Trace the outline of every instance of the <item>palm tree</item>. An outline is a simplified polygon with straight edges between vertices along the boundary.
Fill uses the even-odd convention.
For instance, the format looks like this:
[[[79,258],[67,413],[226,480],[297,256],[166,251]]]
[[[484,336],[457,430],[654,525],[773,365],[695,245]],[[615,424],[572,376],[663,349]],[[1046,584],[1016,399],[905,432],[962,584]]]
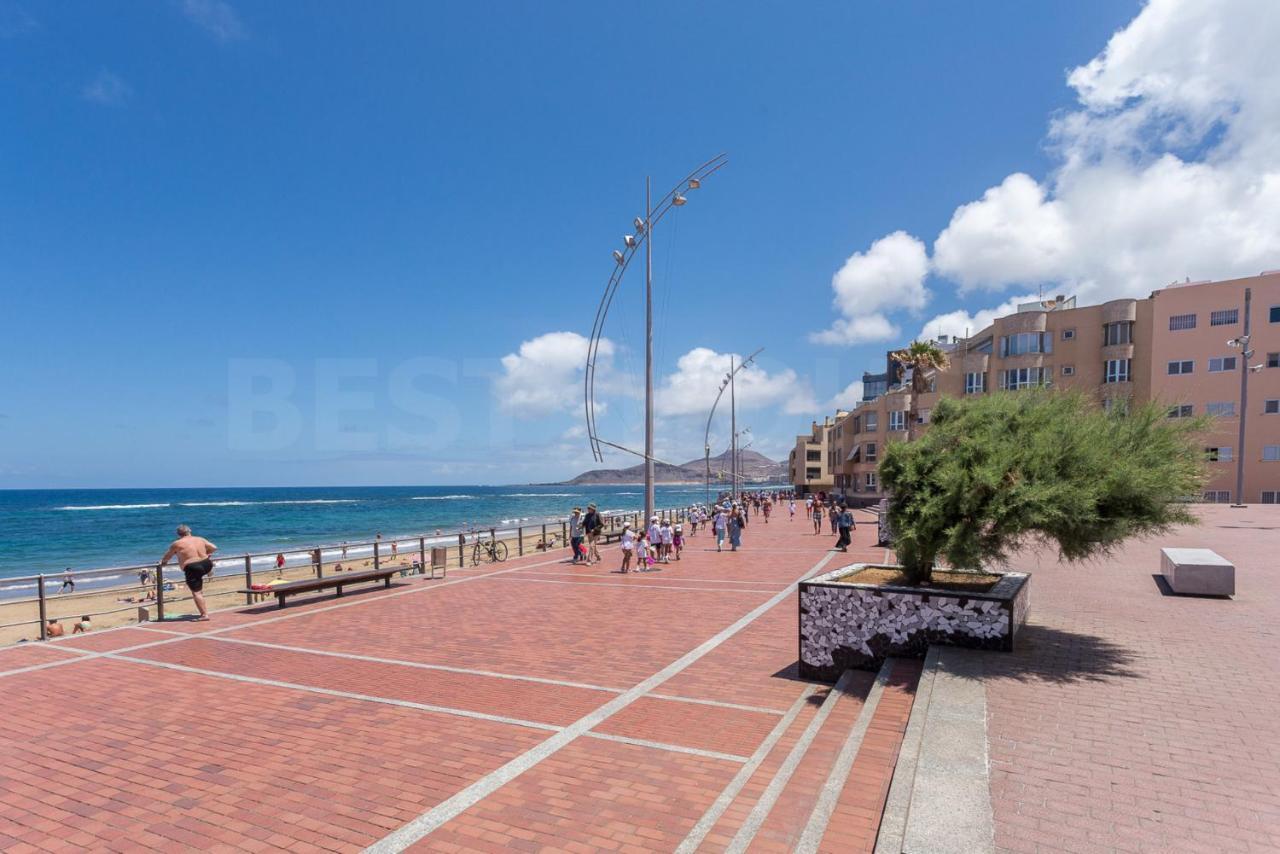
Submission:
[[[907,429],[907,441],[913,440],[918,411],[918,403],[920,396],[928,391],[928,380],[926,374],[945,369],[950,362],[946,353],[933,341],[913,340],[906,349],[893,352],[890,357],[905,369],[910,369],[912,373],[911,385],[912,391],[908,414]]]

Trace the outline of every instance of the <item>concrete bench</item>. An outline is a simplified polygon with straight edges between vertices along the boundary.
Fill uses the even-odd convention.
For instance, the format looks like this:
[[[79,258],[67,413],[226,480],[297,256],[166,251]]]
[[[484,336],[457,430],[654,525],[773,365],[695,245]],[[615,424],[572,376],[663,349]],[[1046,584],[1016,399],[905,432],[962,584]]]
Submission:
[[[1234,595],[1234,565],[1210,549],[1171,548],[1161,548],[1161,573],[1174,593],[1198,595],[1229,596]]]
[[[274,595],[277,599],[277,607],[284,608],[287,596],[301,593],[315,592],[336,587],[336,595],[341,597],[345,586],[371,581],[382,581],[385,587],[390,588],[392,576],[401,571],[401,567],[383,567],[379,569],[351,572],[338,572],[322,578],[307,579],[270,586],[265,589],[244,588],[237,592],[252,595]]]

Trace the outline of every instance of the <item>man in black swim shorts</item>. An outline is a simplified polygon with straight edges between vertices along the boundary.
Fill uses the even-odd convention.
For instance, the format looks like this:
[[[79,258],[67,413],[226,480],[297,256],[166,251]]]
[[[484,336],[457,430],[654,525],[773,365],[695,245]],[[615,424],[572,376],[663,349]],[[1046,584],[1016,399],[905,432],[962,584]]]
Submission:
[[[218,549],[215,545],[204,538],[193,535],[189,526],[184,524],[177,527],[177,539],[172,543],[159,564],[161,568],[176,555],[185,577],[186,584],[191,591],[193,600],[199,612],[198,620],[204,621],[209,619],[207,608],[202,591],[205,576],[212,573],[214,567],[210,556]]]

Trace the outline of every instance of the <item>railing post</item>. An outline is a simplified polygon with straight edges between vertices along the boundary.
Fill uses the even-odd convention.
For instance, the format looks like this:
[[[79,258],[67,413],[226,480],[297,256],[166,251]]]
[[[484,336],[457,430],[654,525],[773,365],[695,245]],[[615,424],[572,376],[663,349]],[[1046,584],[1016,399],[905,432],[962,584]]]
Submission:
[[[245,587],[247,591],[252,589],[253,583],[251,559],[249,554],[245,554],[244,559],[245,583]],[[246,592],[246,605],[253,605],[253,594],[250,592]]]
[[[313,550],[312,555],[317,578],[323,578],[323,572],[322,551],[319,547]]]
[[[518,556],[523,556],[523,526],[518,524],[517,532],[518,552]]]
[[[549,546],[547,542],[547,527],[545,523],[541,525],[542,539],[542,543],[543,551],[545,552],[549,550]]]
[[[426,574],[427,570],[425,542],[425,537],[419,537],[419,551],[420,557],[419,562],[420,574]],[[432,579],[434,579],[434,568],[432,568]]]
[[[380,542],[376,539],[373,544],[374,548],[374,569],[376,570],[380,568]]]
[[[156,604],[157,622],[164,622],[164,592],[163,569],[163,565],[156,565]]]
[[[562,537],[561,537],[563,545],[568,545],[567,523],[563,521],[561,522],[562,532],[561,530]]]
[[[39,609],[40,631],[40,640],[47,640],[47,616],[46,605],[45,578],[43,574],[39,574],[37,582]]]
[[[461,569],[465,566],[464,557],[465,533],[461,531],[458,535],[458,549],[459,569]]]

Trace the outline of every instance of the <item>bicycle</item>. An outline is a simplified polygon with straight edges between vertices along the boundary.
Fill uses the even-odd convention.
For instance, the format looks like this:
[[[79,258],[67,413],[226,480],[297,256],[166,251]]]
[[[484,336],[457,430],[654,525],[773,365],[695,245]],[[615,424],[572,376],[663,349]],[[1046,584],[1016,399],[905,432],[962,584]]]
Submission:
[[[491,563],[505,561],[507,554],[507,547],[505,542],[494,539],[484,540],[478,538],[474,545],[472,555],[472,565],[477,567],[483,560]]]

